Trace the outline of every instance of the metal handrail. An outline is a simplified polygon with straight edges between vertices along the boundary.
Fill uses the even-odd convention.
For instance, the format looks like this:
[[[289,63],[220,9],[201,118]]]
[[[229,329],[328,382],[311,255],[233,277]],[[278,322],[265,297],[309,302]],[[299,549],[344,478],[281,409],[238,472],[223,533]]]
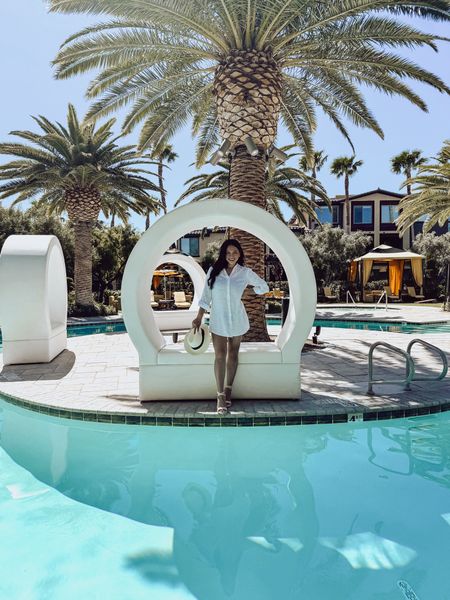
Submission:
[[[374,308],[375,311],[382,300],[384,296],[385,298],[385,309],[387,312],[388,308],[388,297],[386,291],[384,290],[377,302]]]
[[[348,298],[350,297],[352,303],[356,305],[357,304],[350,291],[348,290],[347,289],[346,296],[346,304],[350,303],[349,302]]]
[[[414,377],[415,371],[414,362],[410,354],[399,348],[385,342],[380,341],[374,343],[370,346],[368,358],[369,364],[368,363],[369,373],[368,388],[367,395],[374,395],[373,388],[373,383],[379,384],[383,383],[398,384],[405,384],[405,390],[410,390],[410,384]],[[403,356],[406,360],[406,378],[401,380],[373,380],[373,356],[374,350],[379,346],[383,346]]]
[[[413,381],[435,381],[443,379],[446,375],[448,370],[448,362],[447,358],[445,354],[441,349],[434,345],[418,338],[414,339],[408,344],[406,352],[411,356],[411,349],[414,344],[420,344],[438,353],[442,361],[443,365],[442,371],[438,377],[413,377]]]

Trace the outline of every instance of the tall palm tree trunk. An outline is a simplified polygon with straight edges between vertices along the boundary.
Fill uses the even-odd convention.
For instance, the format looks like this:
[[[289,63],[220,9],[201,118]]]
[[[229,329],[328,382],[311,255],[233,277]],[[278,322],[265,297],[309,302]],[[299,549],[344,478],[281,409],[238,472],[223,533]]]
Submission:
[[[93,306],[92,281],[92,251],[93,229],[95,225],[95,221],[80,221],[78,220],[74,222],[74,262],[75,294],[76,304],[80,306],[87,307]]]
[[[345,186],[345,210],[346,218],[345,216],[346,223],[344,229],[345,233],[350,233],[351,229],[351,216],[349,194],[349,177],[346,173],[344,182]]]
[[[406,176],[407,180],[411,179],[412,175],[412,170],[411,168],[407,168],[405,172]],[[408,197],[410,194],[411,196],[412,188],[411,184],[407,184],[407,193]]]
[[[411,247],[415,241],[415,237],[414,224],[412,224],[409,229],[409,247]],[[412,169],[407,167],[405,171],[406,177],[409,180],[412,176]],[[412,192],[412,188],[411,184],[407,184],[407,195],[410,196]]]
[[[240,146],[235,149],[235,155],[231,163],[230,174],[230,197],[239,200],[250,203],[264,209],[265,205],[265,179],[266,161],[263,153],[253,158],[248,154],[245,146]],[[250,330],[244,337],[244,341],[252,341],[261,342],[270,341],[267,331],[265,316],[265,297],[258,296],[251,290],[247,289],[243,296],[243,300],[250,322]],[[238,229],[231,229],[231,237],[237,239],[242,246],[245,256],[246,265],[263,278],[265,277],[265,260],[264,243],[249,233]]]
[[[310,229],[312,229],[314,221],[313,217],[309,216],[307,217],[308,227]],[[316,173],[316,168],[314,165],[311,171],[311,173],[313,178],[316,179],[317,171]],[[314,192],[311,192],[311,205],[314,206],[315,200],[315,196]]]
[[[167,214],[166,191],[165,193],[164,185],[163,164],[163,160],[162,155],[159,159],[158,164],[158,178],[160,190],[161,202],[163,209],[164,214]]]

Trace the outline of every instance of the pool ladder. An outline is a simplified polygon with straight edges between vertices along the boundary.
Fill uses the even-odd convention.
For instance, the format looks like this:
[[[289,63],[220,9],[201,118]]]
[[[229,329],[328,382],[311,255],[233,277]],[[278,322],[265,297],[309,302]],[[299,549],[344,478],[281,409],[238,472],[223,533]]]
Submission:
[[[369,375],[367,395],[374,395],[373,384],[403,384],[405,390],[411,390],[410,385],[412,381],[435,381],[443,379],[446,375],[448,370],[448,362],[445,353],[439,348],[423,340],[417,338],[410,341],[407,347],[406,351],[388,343],[380,341],[374,343],[370,346],[368,358]],[[406,375],[405,379],[395,380],[385,380],[381,379],[377,380],[373,379],[373,354],[375,349],[380,346],[386,348],[403,356],[406,362]],[[442,372],[436,377],[416,377],[414,361],[411,355],[411,350],[414,344],[420,344],[433,351],[438,354],[442,361]]]

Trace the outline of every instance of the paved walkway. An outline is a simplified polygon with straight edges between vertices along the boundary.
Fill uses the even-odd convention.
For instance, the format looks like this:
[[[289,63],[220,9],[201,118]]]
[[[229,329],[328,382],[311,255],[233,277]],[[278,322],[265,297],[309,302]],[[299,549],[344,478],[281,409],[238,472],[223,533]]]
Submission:
[[[367,420],[429,413],[450,409],[450,377],[442,381],[413,383],[411,391],[404,391],[401,386],[385,385],[375,386],[376,396],[367,396],[367,354],[371,343],[382,340],[405,349],[412,336],[406,334],[331,328],[323,328],[320,338],[324,346],[302,352],[302,394],[299,401],[236,401],[229,415],[221,418],[215,414],[215,402],[138,402],[138,360],[136,352],[127,334],[110,333],[68,339],[68,349],[49,364],[3,366],[0,359],[0,392],[17,404],[42,412],[63,417],[97,421],[155,425],[210,425],[214,426],[302,424],[322,422],[345,422],[350,418]],[[402,379],[406,370],[401,356],[380,352],[376,356],[375,376],[387,379]],[[431,377],[440,371],[439,361],[426,348],[414,347],[417,374]],[[428,341],[443,349],[450,359],[450,334],[429,333],[425,336]]]

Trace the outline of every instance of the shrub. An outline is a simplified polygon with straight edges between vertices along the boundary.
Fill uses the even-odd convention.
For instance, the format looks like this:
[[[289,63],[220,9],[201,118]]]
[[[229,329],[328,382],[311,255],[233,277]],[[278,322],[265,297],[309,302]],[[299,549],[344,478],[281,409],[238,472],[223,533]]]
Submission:
[[[68,302],[68,317],[89,317],[108,316],[117,314],[117,310],[113,306],[109,306],[102,303],[94,302],[94,305],[90,307],[82,306],[75,304],[75,296],[74,292],[70,292]]]

